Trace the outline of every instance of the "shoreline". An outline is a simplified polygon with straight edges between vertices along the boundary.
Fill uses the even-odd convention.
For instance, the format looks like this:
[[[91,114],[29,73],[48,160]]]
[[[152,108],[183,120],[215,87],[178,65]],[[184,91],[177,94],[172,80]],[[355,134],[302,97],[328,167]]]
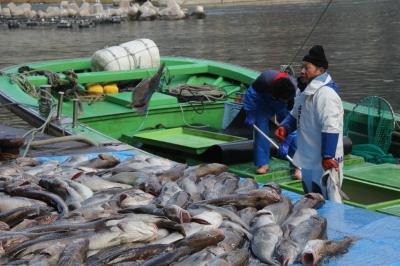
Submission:
[[[179,1],[177,2],[182,6],[193,6],[197,5],[210,6],[238,5],[254,4],[267,5],[292,4],[318,3],[325,2],[322,0],[183,0]],[[21,4],[25,3],[34,4],[59,4],[61,0],[20,0],[2,1],[0,0],[0,4],[3,8],[9,3]],[[102,0],[101,3],[104,4],[113,4],[114,0]],[[86,2],[93,4],[96,3],[96,0],[87,0]]]

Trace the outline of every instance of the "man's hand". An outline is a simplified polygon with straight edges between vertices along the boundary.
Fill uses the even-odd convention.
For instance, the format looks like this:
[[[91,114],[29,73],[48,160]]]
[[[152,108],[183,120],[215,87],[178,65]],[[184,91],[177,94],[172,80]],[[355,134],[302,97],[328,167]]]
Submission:
[[[285,142],[279,145],[278,153],[278,156],[283,159],[288,155],[289,148],[289,144],[288,146],[287,142]]]
[[[280,140],[283,142],[284,142],[287,135],[287,130],[283,127],[281,126],[277,128],[275,132],[275,136]]]
[[[338,163],[335,159],[331,158],[324,158],[322,161],[322,166],[324,170],[325,171],[329,169],[334,168],[337,172],[338,170],[339,165]]]
[[[246,118],[244,122],[247,126],[252,127],[253,127],[253,126],[255,123],[255,114],[252,112],[246,112]]]

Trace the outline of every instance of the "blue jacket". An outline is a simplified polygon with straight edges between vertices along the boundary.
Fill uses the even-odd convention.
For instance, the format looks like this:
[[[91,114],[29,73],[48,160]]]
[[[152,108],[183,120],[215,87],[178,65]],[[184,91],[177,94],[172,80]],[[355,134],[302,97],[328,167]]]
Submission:
[[[272,70],[267,70],[260,75],[249,87],[245,94],[243,101],[243,107],[246,112],[247,118],[251,117],[254,118],[255,123],[264,133],[269,134],[269,121],[272,116],[276,115],[279,122],[283,120],[289,113],[286,102],[281,101],[273,98],[270,89],[274,78],[280,72]],[[258,167],[269,163],[270,151],[270,144],[265,138],[256,132],[254,142],[254,153],[255,163]]]

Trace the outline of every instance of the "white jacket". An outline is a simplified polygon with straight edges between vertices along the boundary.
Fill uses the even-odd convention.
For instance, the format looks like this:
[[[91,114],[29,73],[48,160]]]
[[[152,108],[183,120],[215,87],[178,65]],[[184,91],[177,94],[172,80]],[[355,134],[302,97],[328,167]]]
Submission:
[[[314,169],[321,168],[321,163],[322,159],[321,152],[321,133],[338,133],[339,135],[336,151],[335,158],[339,163],[343,161],[343,115],[344,113],[341,99],[335,90],[326,85],[332,80],[328,73],[325,73],[312,80],[302,93],[296,97],[294,107],[292,110],[291,115],[297,120],[298,140],[297,150],[294,157],[294,161],[297,166],[307,169]]]

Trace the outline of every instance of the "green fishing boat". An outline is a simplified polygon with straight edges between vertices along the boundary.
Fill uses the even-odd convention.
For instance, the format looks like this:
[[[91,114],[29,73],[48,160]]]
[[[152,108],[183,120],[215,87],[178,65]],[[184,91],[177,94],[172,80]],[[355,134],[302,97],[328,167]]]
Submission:
[[[240,99],[247,87],[258,76],[258,72],[237,66],[208,60],[164,57],[160,60],[167,65],[158,90],[152,95],[148,109],[144,114],[139,114],[136,109],[131,107],[132,90],[141,80],[151,77],[157,72],[157,68],[152,68],[116,71],[92,71],[91,58],[83,58],[67,60],[46,61],[10,67],[1,70],[0,81],[0,97],[3,104],[7,104],[12,111],[34,126],[40,126],[46,123],[47,131],[55,136],[68,135],[81,135],[92,139],[101,145],[112,145],[119,142],[123,142],[156,152],[166,157],[191,163],[214,160],[229,164],[230,170],[244,177],[253,177],[262,183],[272,181],[278,182],[286,189],[302,193],[301,184],[291,179],[288,162],[273,157],[271,164],[271,171],[264,175],[254,175],[255,170],[250,157],[243,156],[242,149],[251,147],[251,135],[242,133],[239,129],[229,131],[240,113]],[[400,156],[400,116],[373,104],[375,97],[366,104],[355,104],[344,102],[346,115],[345,132],[351,139],[354,147],[361,145],[359,149],[345,156],[345,177],[343,188],[350,198],[349,204],[400,216],[400,165],[395,163]],[[116,86],[118,90],[113,93],[89,94],[89,89],[96,85]],[[379,146],[374,155],[369,148]],[[236,153],[241,160],[235,162]],[[222,159],[216,154],[223,154]],[[63,98],[59,92],[64,92]]]

